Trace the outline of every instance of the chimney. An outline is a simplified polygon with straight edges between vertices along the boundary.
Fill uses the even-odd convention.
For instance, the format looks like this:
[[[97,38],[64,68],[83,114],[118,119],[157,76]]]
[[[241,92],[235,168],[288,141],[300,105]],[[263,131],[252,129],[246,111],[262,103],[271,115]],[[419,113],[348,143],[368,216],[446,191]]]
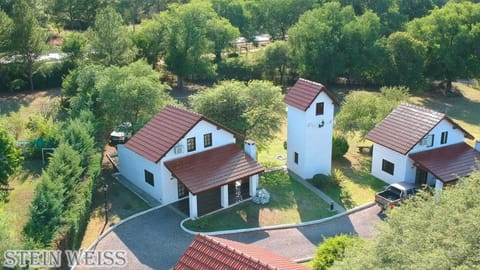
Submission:
[[[245,140],[244,143],[244,151],[255,160],[257,160],[257,156],[256,145],[254,141],[250,140]]]
[[[480,140],[476,140],[475,143],[475,149],[480,152]]]

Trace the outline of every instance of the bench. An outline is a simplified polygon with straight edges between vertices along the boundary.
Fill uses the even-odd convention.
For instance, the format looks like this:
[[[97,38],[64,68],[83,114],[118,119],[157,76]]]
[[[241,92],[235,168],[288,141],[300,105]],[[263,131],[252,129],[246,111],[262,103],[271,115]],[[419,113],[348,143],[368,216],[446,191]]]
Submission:
[[[372,153],[373,146],[357,146],[359,153],[367,153],[371,155]]]

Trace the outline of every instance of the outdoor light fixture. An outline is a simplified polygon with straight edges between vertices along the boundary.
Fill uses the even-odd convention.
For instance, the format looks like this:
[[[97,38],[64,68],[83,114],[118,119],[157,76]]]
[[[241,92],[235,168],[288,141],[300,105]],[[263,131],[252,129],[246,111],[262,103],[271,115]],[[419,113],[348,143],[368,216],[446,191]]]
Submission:
[[[323,127],[325,123],[323,119],[321,122],[320,122],[318,127],[321,128]]]

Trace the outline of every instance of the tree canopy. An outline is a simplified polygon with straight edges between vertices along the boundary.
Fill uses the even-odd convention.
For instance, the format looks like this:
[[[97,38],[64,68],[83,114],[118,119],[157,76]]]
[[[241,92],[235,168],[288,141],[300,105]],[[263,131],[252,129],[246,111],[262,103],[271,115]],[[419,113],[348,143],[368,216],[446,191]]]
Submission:
[[[480,264],[478,253],[480,246],[480,203],[478,196],[480,189],[480,175],[477,171],[469,177],[460,180],[456,186],[450,186],[441,191],[438,195],[433,196],[428,193],[422,193],[414,197],[401,206],[393,209],[387,213],[387,218],[380,224],[378,233],[370,240],[365,241],[365,244],[347,249],[343,260],[337,261],[331,269],[408,269],[477,269]]]
[[[383,87],[379,94],[357,91],[353,91],[345,97],[339,113],[335,117],[336,128],[343,132],[359,132],[362,137],[364,136],[389,114],[394,109],[403,101],[407,101],[409,97],[408,89],[403,87]]]
[[[271,82],[254,80],[247,83],[236,81],[227,81],[221,82],[212,88],[201,91],[190,97],[190,102],[194,110],[238,132],[248,138],[255,140],[260,148],[273,138],[279,129],[284,118],[285,108],[282,99],[281,89],[273,85]]]
[[[15,146],[15,141],[4,127],[0,127],[0,186],[8,185],[8,181],[10,176],[18,170],[20,166],[23,159],[19,150]]]

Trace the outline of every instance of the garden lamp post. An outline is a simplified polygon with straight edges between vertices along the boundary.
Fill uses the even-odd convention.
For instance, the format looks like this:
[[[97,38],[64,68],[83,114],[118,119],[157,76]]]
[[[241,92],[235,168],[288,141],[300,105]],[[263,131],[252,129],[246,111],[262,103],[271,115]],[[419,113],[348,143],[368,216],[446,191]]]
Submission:
[[[108,221],[108,205],[107,196],[108,184],[104,183],[102,187],[102,191],[104,192],[104,202],[105,218],[105,225],[107,225]]]

